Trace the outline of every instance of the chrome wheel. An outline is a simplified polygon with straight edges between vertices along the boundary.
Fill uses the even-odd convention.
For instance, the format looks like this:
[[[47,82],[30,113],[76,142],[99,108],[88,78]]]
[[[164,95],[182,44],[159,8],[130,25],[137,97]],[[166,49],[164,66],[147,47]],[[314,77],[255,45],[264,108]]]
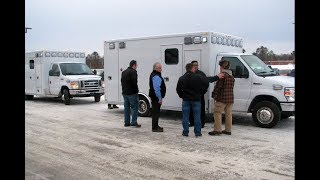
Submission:
[[[269,101],[261,101],[254,105],[252,112],[252,117],[254,122],[260,127],[267,128],[271,128],[275,126],[278,122],[279,121],[281,116],[281,112],[277,104],[273,102]]]
[[[138,112],[141,114],[145,114],[147,110],[148,105],[147,104],[142,98],[141,100],[139,100]]]
[[[271,121],[272,123],[272,121],[274,117],[274,115],[271,109],[267,107],[262,107],[264,108],[259,109],[257,113],[257,118],[261,123],[265,124],[269,124]]]

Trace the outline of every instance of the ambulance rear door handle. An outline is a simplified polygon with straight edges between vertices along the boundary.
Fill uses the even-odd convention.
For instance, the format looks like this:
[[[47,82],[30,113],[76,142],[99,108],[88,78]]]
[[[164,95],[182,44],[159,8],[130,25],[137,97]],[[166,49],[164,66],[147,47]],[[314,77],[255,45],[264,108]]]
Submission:
[[[169,81],[169,77],[164,77],[165,82],[166,81]]]

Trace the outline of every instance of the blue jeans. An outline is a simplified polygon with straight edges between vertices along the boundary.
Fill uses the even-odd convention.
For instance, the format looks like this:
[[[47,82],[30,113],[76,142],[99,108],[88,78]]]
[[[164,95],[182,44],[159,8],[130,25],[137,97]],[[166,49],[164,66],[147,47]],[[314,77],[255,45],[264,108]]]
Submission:
[[[182,120],[183,130],[183,134],[188,135],[189,131],[189,123],[190,107],[192,107],[194,120],[194,131],[195,135],[200,135],[201,133],[201,121],[200,117],[201,107],[201,101],[183,101],[182,104],[183,122]]]
[[[138,99],[138,94],[135,94],[131,95],[123,95],[124,101],[124,113],[125,111],[124,122],[126,124],[130,124],[130,109],[131,107],[132,116],[131,125],[136,125],[137,123],[138,105],[139,97]]]

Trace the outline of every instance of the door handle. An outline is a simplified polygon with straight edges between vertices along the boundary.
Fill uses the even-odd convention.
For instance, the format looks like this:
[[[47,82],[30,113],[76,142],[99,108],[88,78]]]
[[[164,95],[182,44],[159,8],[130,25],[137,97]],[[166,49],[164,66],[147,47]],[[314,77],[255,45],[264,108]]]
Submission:
[[[51,81],[49,81],[49,84],[51,84]]]
[[[254,82],[253,81],[253,85],[262,85],[262,83]]]
[[[60,80],[64,80],[62,77]]]
[[[164,77],[165,82],[166,81],[169,81],[169,77]]]
[[[108,80],[112,80],[112,76],[108,76]]]
[[[39,79],[39,77],[36,78]]]

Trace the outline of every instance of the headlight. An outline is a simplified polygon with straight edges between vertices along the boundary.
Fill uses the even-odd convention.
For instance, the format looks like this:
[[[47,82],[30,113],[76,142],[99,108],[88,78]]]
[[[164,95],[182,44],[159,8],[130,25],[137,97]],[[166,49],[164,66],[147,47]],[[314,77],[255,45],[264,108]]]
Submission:
[[[286,97],[287,101],[291,101],[289,102],[295,101],[295,88],[284,88],[284,96]]]
[[[71,89],[79,89],[79,83],[76,81],[71,81],[70,83]]]

